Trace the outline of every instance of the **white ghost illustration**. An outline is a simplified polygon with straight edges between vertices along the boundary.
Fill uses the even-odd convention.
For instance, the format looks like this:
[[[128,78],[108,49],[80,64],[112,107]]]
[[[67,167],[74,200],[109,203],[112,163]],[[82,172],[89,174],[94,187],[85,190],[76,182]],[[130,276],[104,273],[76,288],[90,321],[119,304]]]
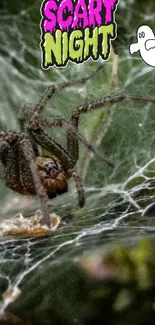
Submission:
[[[149,26],[145,25],[144,25],[140,27],[139,28],[137,32],[137,43],[135,43],[131,44],[129,49],[130,53],[131,54],[136,53],[134,52],[140,51],[140,54],[144,62],[149,65],[153,67],[155,67],[155,38],[154,34],[152,30]]]

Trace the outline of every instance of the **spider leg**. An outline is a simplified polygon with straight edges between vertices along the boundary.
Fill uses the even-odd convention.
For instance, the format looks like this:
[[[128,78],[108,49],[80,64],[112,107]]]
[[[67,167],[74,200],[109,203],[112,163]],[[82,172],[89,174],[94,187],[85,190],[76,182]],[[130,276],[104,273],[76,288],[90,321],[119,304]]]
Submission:
[[[71,155],[65,149],[61,147],[61,145],[56,142],[53,138],[46,134],[40,125],[48,127],[55,126],[61,126],[60,123],[59,119],[52,118],[52,124],[48,124],[48,123],[50,119],[40,119],[36,121],[32,121],[34,123],[29,126],[28,131],[33,140],[38,143],[41,147],[45,149],[50,153],[59,159],[64,170],[74,168],[72,167],[76,164],[75,163]]]
[[[84,206],[85,202],[84,191],[82,183],[81,178],[75,170],[73,170],[72,175],[72,176],[74,179],[77,190],[78,196],[79,206],[82,208]]]
[[[37,105],[29,104],[26,103],[22,105],[19,111],[18,116],[19,125],[22,132],[24,131],[25,121],[27,120],[34,119],[42,112],[46,105],[48,101],[52,98],[56,91],[72,86],[75,84],[82,84],[84,83],[93,77],[96,73],[104,68],[104,65],[100,65],[96,70],[91,73],[86,77],[79,79],[53,85],[48,87]]]
[[[106,105],[117,103],[121,101],[127,100],[133,100],[142,102],[146,102],[155,103],[155,99],[150,97],[143,97],[130,94],[113,94],[115,95],[105,97],[99,100],[95,100],[95,101],[88,103],[83,104],[85,105],[81,105],[74,109],[73,111],[70,119],[73,125],[77,128],[78,126],[79,119],[80,115],[88,112],[92,110],[96,110],[96,109],[104,107]]]
[[[34,111],[35,107],[35,105],[31,104],[24,103],[20,108],[17,118],[18,118],[19,126],[20,126],[20,130],[23,132],[24,130],[25,122],[29,120],[30,120],[31,117]]]
[[[24,133],[21,133],[20,138],[21,147],[28,163],[30,168],[36,192],[39,198],[41,203],[41,207],[43,215],[43,220],[45,225],[46,224],[49,228],[50,226],[50,221],[48,207],[48,199],[42,184],[40,178],[38,170],[36,163],[35,155],[32,147],[31,142],[28,135]]]
[[[121,101],[128,100],[133,100],[143,102],[148,102],[155,103],[155,99],[154,99],[147,97],[142,97],[134,95],[122,94],[117,94],[119,95],[114,95],[105,97],[102,99],[94,101],[89,103],[85,103],[84,105],[81,105],[74,109],[70,118],[70,120],[73,126],[78,130],[78,127],[80,115],[99,108],[103,108],[106,105],[113,104]],[[67,148],[68,150],[71,154],[75,161],[79,160],[78,159],[79,153],[79,148],[78,137],[73,137],[71,133],[67,131]]]
[[[31,129],[34,130],[38,128],[38,124],[45,127],[49,127],[54,126],[63,127],[67,129],[68,138],[67,145],[67,150],[73,158],[74,164],[75,166],[76,160],[77,162],[79,147],[78,146],[78,140],[79,140],[85,144],[87,148],[99,156],[108,164],[113,167],[114,167],[114,163],[109,160],[103,157],[100,153],[96,151],[92,145],[78,132],[78,125],[79,119],[81,114],[87,113],[89,111],[104,107],[106,105],[117,103],[121,101],[128,100],[133,100],[143,102],[148,102],[155,103],[155,99],[153,99],[149,97],[143,97],[134,95],[122,94],[116,94],[118,95],[108,96],[103,98],[89,103],[86,103],[83,105],[78,106],[73,112],[69,122],[64,119],[60,118],[48,118],[50,119],[40,118],[34,119],[34,117],[33,116],[30,122]],[[62,152],[58,153],[58,157],[61,153]],[[42,144],[43,146],[43,141]],[[63,164],[63,159],[62,162]]]
[[[10,168],[7,169],[7,174],[6,171],[6,159],[8,159],[8,154],[10,147],[9,142],[8,144],[5,140],[1,140],[1,136],[0,138],[0,179],[3,180],[7,185],[7,178],[9,178],[9,182],[10,180],[11,184],[14,184],[15,182],[15,173],[13,172],[16,168],[16,160],[12,159],[12,157],[11,156],[12,161],[11,159],[9,166],[10,167],[11,164],[11,173],[9,173],[10,169]],[[3,132],[1,132],[0,135],[2,135],[2,139],[3,137]],[[13,153],[13,152],[14,151],[10,152]]]
[[[78,138],[73,136],[73,134],[71,134],[68,130],[67,135],[67,150],[71,153],[75,160],[76,161],[78,161],[79,155],[79,143]],[[70,120],[74,127],[75,128],[78,130],[78,125],[80,114],[77,119],[72,119],[72,115],[70,119]],[[87,103],[84,104],[84,110],[86,105],[87,107]]]
[[[58,157],[61,161],[62,165],[64,168],[68,165],[69,168],[73,168],[73,167],[76,163],[76,161],[72,155],[66,151],[57,143],[51,138],[47,135],[40,126],[45,127],[50,127],[54,126],[59,127],[64,127],[67,131],[70,134],[85,144],[86,147],[95,154],[96,154],[109,165],[114,168],[114,163],[101,155],[86,139],[82,134],[78,132],[76,128],[73,126],[71,122],[66,120],[62,118],[40,118],[36,120],[32,120],[29,128],[31,133],[35,138],[38,143],[43,147],[51,152]],[[64,160],[64,153],[68,155],[68,162]],[[60,154],[58,151],[58,146],[60,150]],[[45,134],[46,138],[45,140]]]
[[[0,177],[9,188],[13,189],[18,188],[20,191],[21,187],[19,172],[18,158],[17,141],[17,136],[15,133],[11,132],[2,131],[1,133],[0,131]]]
[[[9,148],[9,144],[4,140],[3,140],[1,141],[0,142],[0,160],[1,160],[5,159],[6,154]]]
[[[72,86],[76,84],[82,84],[91,79],[96,73],[104,68],[104,65],[101,65],[94,71],[87,76],[79,79],[66,82],[53,85],[52,85],[48,87],[37,105],[35,105],[34,114],[32,118],[34,118],[39,115],[40,115],[43,110],[45,107],[48,101],[52,98],[56,91]]]

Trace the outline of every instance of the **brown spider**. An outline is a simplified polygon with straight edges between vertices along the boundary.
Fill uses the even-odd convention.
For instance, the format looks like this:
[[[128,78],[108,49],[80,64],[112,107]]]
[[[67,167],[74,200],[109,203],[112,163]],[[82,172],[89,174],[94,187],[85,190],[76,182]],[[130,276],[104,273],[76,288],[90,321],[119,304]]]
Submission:
[[[84,207],[84,191],[80,177],[74,168],[79,156],[79,141],[83,142],[89,150],[99,155],[105,162],[114,167],[113,163],[100,155],[94,148],[78,131],[78,124],[80,115],[94,109],[103,108],[104,105],[116,103],[125,100],[136,100],[146,102],[151,102],[155,103],[155,99],[140,97],[134,95],[120,94],[106,97],[80,106],[74,109],[69,120],[62,118],[54,118],[56,117],[45,118],[39,117],[48,102],[52,97],[56,91],[77,83],[84,83],[94,75],[94,70],[93,73],[87,77],[77,80],[50,86],[45,92],[41,98],[38,104],[33,107],[27,104],[23,105],[19,113],[19,119],[22,131],[21,133],[10,131],[4,131],[0,132],[0,159],[4,168],[4,175],[3,179],[6,186],[21,194],[28,195],[38,195],[40,199],[43,216],[43,220],[46,225],[50,227],[50,223],[48,207],[48,198],[52,198],[59,194],[63,193],[67,191],[67,181],[72,177],[74,178],[78,194],[79,207]],[[62,148],[57,142],[44,132],[43,127],[55,127],[64,127],[67,132],[67,149]],[[24,125],[26,119],[28,122],[27,128],[24,132]],[[46,150],[49,154],[42,154],[41,148]],[[95,72],[99,71],[104,66],[100,66]]]

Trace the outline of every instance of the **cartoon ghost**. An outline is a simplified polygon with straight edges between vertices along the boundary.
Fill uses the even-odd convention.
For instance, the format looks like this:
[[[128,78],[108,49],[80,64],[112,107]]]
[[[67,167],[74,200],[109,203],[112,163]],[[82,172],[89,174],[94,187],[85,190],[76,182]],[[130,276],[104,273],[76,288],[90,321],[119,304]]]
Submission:
[[[140,27],[139,28],[137,32],[137,43],[135,43],[131,44],[129,49],[130,53],[131,54],[136,53],[134,52],[140,51],[140,54],[144,62],[149,65],[153,67],[155,67],[155,38],[154,34],[152,30],[149,26],[145,25],[144,25]]]

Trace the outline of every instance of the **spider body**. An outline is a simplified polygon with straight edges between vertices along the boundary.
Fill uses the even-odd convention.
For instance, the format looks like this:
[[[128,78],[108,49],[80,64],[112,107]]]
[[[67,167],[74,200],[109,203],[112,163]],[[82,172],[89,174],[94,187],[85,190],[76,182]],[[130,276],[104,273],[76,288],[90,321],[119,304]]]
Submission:
[[[0,161],[4,170],[0,175],[6,186],[21,194],[28,195],[39,195],[44,223],[50,227],[50,220],[48,206],[48,198],[52,198],[59,194],[67,192],[68,188],[67,183],[70,178],[73,177],[77,189],[79,206],[83,207],[85,202],[82,181],[80,177],[74,168],[79,158],[79,141],[83,142],[87,148],[96,154],[112,167],[114,167],[113,163],[102,156],[94,148],[78,131],[78,124],[80,115],[99,108],[103,108],[106,105],[113,104],[125,100],[136,100],[144,102],[150,102],[155,103],[155,99],[123,94],[104,97],[105,98],[81,105],[74,109],[69,120],[59,117],[42,118],[41,114],[45,107],[48,101],[52,98],[56,91],[73,85],[78,83],[82,84],[95,75],[94,71],[88,76],[81,79],[58,84],[48,87],[37,105],[33,105],[26,104],[22,106],[18,116],[21,132],[4,131],[0,132]],[[54,127],[63,127],[67,133],[67,145],[65,149],[51,137],[45,133],[44,128],[51,128]],[[101,70],[104,66],[100,66],[95,72]],[[27,122],[27,126],[25,129],[25,122]]]
[[[0,157],[3,167],[3,179],[6,186],[14,191],[19,193],[23,195],[35,195],[37,194],[31,171],[29,167],[29,162],[25,158],[24,154],[21,147],[21,140],[26,134],[22,133],[2,131],[0,134],[0,140],[1,146]],[[53,198],[68,191],[68,185],[67,183],[68,179],[72,177],[72,173],[70,169],[63,168],[59,159],[55,157],[50,153],[51,157],[39,156],[41,150],[33,138],[31,138],[32,142],[31,143],[33,150],[35,154],[36,163],[41,181],[47,194],[48,198]],[[74,161],[72,159],[72,165],[74,165]],[[70,159],[71,162],[71,156]]]

